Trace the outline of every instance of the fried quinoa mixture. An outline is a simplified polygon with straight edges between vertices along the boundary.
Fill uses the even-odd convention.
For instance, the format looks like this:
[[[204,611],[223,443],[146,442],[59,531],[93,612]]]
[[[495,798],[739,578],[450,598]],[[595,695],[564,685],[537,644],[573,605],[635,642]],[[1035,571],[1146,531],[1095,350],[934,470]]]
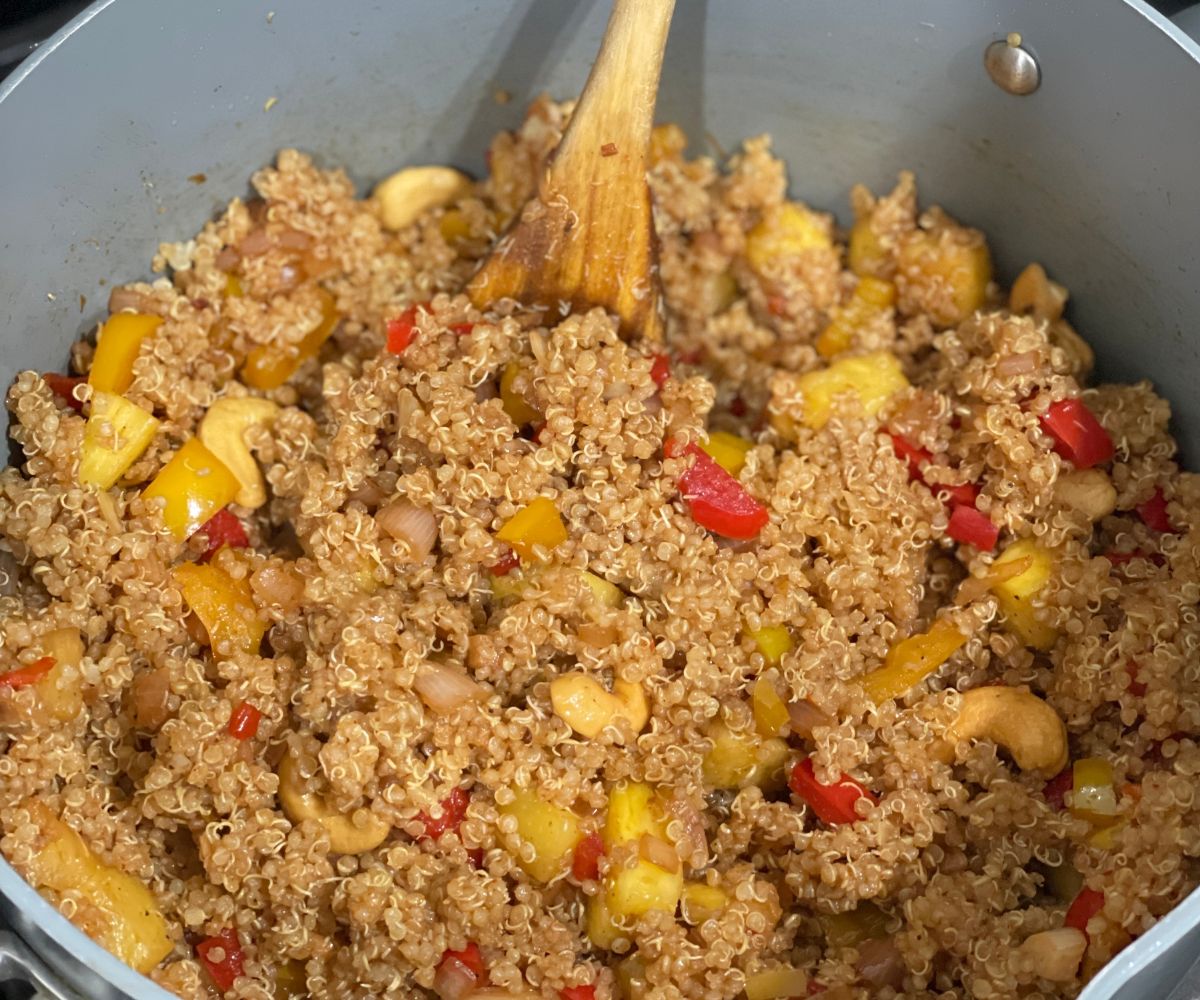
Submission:
[[[486,180],[429,187],[419,175],[359,201],[347,176],[288,150],[192,241],[160,247],[156,282],[118,288],[98,340],[75,345],[72,377],[22,372],[7,395],[21,464],[1,473],[0,850],[56,907],[110,950],[180,997],[698,998],[1066,997],[1198,885],[1200,479],[1177,468],[1167,405],[1147,384],[1086,386],[1092,352],[1062,317],[1066,292],[1032,264],[1008,293],[993,282],[983,235],[918,202],[910,174],[882,199],[855,188],[852,230],[794,200],[766,138],[749,141],[727,164],[685,159],[678,128],[655,130],[651,175],[668,320],[665,343],[624,342],[602,311],[564,317],[474,309],[462,290],[560,137],[571,106],[538,101],[519,130],[493,140]]]

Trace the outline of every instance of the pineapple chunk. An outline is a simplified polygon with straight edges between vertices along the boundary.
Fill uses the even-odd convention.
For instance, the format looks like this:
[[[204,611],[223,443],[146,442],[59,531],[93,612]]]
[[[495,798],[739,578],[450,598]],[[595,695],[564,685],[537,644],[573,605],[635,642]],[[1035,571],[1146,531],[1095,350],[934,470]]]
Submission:
[[[706,727],[706,736],[715,743],[702,760],[702,772],[705,782],[715,788],[732,789],[764,784],[779,773],[787,757],[788,749],[783,740],[775,738],[761,739],[750,733],[734,733],[723,721],[715,720]]]
[[[102,861],[85,844],[80,836],[40,801],[25,804],[45,841],[30,862],[28,874],[34,885],[60,893],[75,892],[82,897],[84,905],[76,908],[75,918],[102,946],[139,972],[148,973],[175,947],[155,897],[140,880]]]
[[[723,469],[736,478],[744,467],[747,453],[753,448],[753,443],[736,435],[726,432],[716,431],[700,444],[701,449],[716,461]]]
[[[689,882],[684,887],[681,900],[682,915],[688,924],[697,925],[719,914],[729,902],[729,896],[723,889],[700,882]]]
[[[756,680],[752,693],[752,704],[756,728],[759,734],[765,738],[770,738],[782,736],[790,725],[790,715],[786,704],[780,696],[773,682],[767,677],[761,676]]]
[[[994,585],[993,589],[1008,627],[1027,645],[1046,652],[1053,647],[1058,637],[1058,631],[1039,620],[1032,603],[1032,598],[1042,590],[1053,572],[1053,558],[1052,553],[1032,539],[1027,538],[1011,543],[994,563],[995,568],[1028,557],[1033,561],[1028,568],[1015,576]]]
[[[56,721],[66,722],[75,718],[83,707],[82,681],[78,668],[85,651],[84,645],[78,631],[72,628],[52,630],[41,638],[41,650],[56,661],[54,667],[36,683],[36,689],[41,710]]]
[[[547,802],[530,789],[516,789],[513,801],[498,808],[500,814],[516,818],[518,836],[534,848],[533,860],[517,859],[519,864],[528,874],[542,882],[550,882],[569,867],[575,847],[583,836],[579,817],[571,811]]]
[[[861,278],[850,301],[836,311],[830,322],[816,339],[815,346],[820,355],[827,358],[848,350],[853,344],[855,332],[876,316],[891,308],[896,298],[896,287],[890,282],[868,276]]]
[[[783,656],[793,648],[793,644],[790,634],[785,626],[767,626],[748,633],[755,642],[760,653],[769,665],[778,665]]]
[[[869,276],[884,277],[888,267],[888,255],[879,236],[871,226],[872,218],[870,214],[860,217],[854,224],[850,233],[848,251],[848,261],[852,270],[860,276]]]
[[[899,250],[897,280],[903,299],[907,301],[910,313],[924,307],[940,327],[952,327],[963,321],[984,304],[988,284],[992,276],[990,254],[981,234],[948,221],[934,230],[915,230],[905,237]]]
[[[639,917],[652,910],[663,910],[673,914],[678,904],[683,887],[682,867],[670,871],[638,855],[631,865],[619,862],[613,865],[605,879],[605,905],[612,918],[619,920]],[[644,783],[625,783],[614,788],[610,795],[605,831],[605,841],[610,850],[629,844],[634,851],[643,837],[656,838],[669,844],[664,817],[655,799],[655,791]]]
[[[830,250],[833,244],[828,224],[819,216],[804,206],[793,202],[784,202],[767,210],[760,221],[746,235],[745,256],[754,270],[761,274],[775,261],[800,255],[811,250]]]
[[[588,571],[582,571],[582,576],[592,595],[599,604],[609,608],[615,608],[620,607],[624,599],[624,594],[617,586],[602,578]]]
[[[159,421],[149,412],[116,394],[95,390],[92,400],[90,415],[86,424],[81,450],[78,478],[81,484],[108,490],[147,448],[157,432]]]
[[[797,381],[804,396],[804,422],[814,430],[823,427],[831,415],[834,398],[841,393],[854,392],[866,416],[875,416],[893,395],[909,386],[898,359],[886,350],[865,355],[845,358],[823,369],[807,373]]]
[[[594,946],[605,949],[611,949],[618,938],[622,936],[622,931],[616,924],[607,903],[605,892],[588,898],[586,908],[586,934]]]
[[[810,994],[807,974],[801,969],[782,965],[759,972],[747,977],[745,988],[746,1000],[784,1000],[788,998],[808,996]]]
[[[529,403],[515,388],[515,382],[522,372],[522,366],[516,361],[511,361],[505,367],[500,378],[499,391],[503,409],[517,426],[542,422],[543,415]]]

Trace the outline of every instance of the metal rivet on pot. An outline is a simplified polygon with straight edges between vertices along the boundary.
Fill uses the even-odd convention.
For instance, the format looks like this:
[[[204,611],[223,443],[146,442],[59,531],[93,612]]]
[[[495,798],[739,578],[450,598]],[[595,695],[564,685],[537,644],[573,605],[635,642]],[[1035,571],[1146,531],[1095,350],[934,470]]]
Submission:
[[[1037,90],[1040,84],[1040,67],[1034,56],[1023,46],[1021,34],[1011,33],[1004,39],[998,39],[988,45],[984,54],[984,65],[991,79],[1003,90],[1013,95],[1022,96],[1030,94]]]

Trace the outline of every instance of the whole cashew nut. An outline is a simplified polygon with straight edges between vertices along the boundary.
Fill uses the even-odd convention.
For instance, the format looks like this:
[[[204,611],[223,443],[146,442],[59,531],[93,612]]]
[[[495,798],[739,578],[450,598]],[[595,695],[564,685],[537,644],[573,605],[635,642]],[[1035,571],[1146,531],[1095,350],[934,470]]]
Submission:
[[[618,717],[626,719],[635,734],[642,731],[649,719],[649,710],[641,685],[620,680],[614,682],[612,693],[606,691],[598,681],[580,671],[556,678],[550,685],[551,702],[554,713],[578,733],[587,738],[593,738]]]
[[[379,205],[384,228],[394,231],[405,228],[430,209],[444,205],[463,197],[472,189],[471,180],[465,174],[446,166],[415,166],[398,171],[377,184],[371,196]]]
[[[303,790],[292,754],[285,754],[278,768],[279,786],[278,795],[284,811],[290,820],[296,824],[309,819],[315,819],[324,827],[329,838],[331,852],[342,854],[359,854],[376,848],[387,838],[392,825],[370,812],[362,823],[356,823],[353,817],[335,812],[321,796]]]
[[[241,485],[235,501],[242,506],[256,508],[265,503],[266,495],[263,477],[244,437],[246,431],[253,426],[270,426],[278,416],[279,407],[271,401],[255,397],[219,399],[208,409],[198,428],[198,435],[202,443],[229,468]]]
[[[1081,961],[1087,948],[1087,938],[1084,932],[1072,927],[1063,927],[1036,933],[1025,939],[1017,950],[1019,956],[1036,976],[1054,982],[1069,982],[1076,979]]]
[[[951,740],[986,739],[1006,747],[1022,771],[1039,771],[1051,778],[1065,768],[1068,758],[1067,736],[1064,723],[1057,714],[1045,701],[1026,690],[1001,686],[990,686],[969,690],[962,695],[960,713],[948,732]]]

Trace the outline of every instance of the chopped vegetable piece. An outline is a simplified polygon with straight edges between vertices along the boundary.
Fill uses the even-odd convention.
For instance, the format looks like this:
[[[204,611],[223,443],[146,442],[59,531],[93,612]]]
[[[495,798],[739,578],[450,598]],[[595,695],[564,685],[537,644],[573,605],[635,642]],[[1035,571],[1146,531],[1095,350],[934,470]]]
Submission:
[[[231,273],[227,275],[224,291],[225,297],[236,298],[244,297],[244,289],[240,280],[236,274]]]
[[[654,355],[650,372],[650,376],[657,386],[661,389],[671,375],[670,370],[670,361],[666,354],[659,353]]]
[[[216,935],[203,940],[196,945],[196,952],[205,970],[217,988],[223,993],[228,992],[233,986],[235,982],[244,972],[244,957],[236,930],[227,927]]]
[[[821,821],[827,825],[855,822],[859,817],[855,807],[858,801],[864,799],[875,805],[878,800],[872,793],[848,775],[843,774],[838,782],[830,785],[823,784],[816,778],[812,757],[805,757],[796,763],[792,770],[789,785],[792,792],[805,801]]]
[[[93,395],[90,415],[86,424],[81,450],[78,476],[81,484],[108,489],[128,470],[149,445],[158,430],[159,422],[152,414],[120,396],[111,393],[96,391]]]
[[[719,719],[706,725],[705,736],[713,741],[713,747],[705,755],[702,762],[702,774],[706,783],[715,788],[742,788],[766,783],[780,772],[787,758],[787,744],[776,738],[761,739],[757,732],[735,732]]]
[[[138,878],[102,861],[84,842],[78,833],[59,818],[43,802],[32,800],[24,804],[39,831],[41,843],[29,861],[25,874],[35,886],[60,893],[77,892],[86,905],[95,909],[102,919],[92,923],[90,933],[102,946],[139,972],[148,973],[171,952],[174,944],[155,896]]]
[[[790,726],[791,717],[787,705],[780,696],[774,684],[769,678],[760,676],[756,681],[752,691],[752,704],[756,728],[760,735],[767,739],[783,736]]]
[[[266,390],[277,388],[289,380],[304,361],[316,356],[325,342],[332,334],[339,320],[334,296],[321,287],[317,292],[320,299],[321,314],[316,324],[297,344],[277,345],[272,344],[255,346],[249,353],[241,371],[242,380],[251,387]]]
[[[1136,697],[1144,697],[1148,689],[1146,684],[1140,681],[1138,664],[1132,661],[1128,661],[1125,668],[1129,678],[1127,685],[1127,690]]]
[[[1071,791],[1073,786],[1073,773],[1072,768],[1066,768],[1044,785],[1043,795],[1049,804],[1058,811],[1063,811],[1066,807],[1065,797],[1067,793]]]
[[[419,840],[429,839],[436,840],[447,832],[456,831],[465,817],[470,800],[469,794],[462,788],[454,788],[440,804],[441,815],[435,819],[423,811],[417,816],[424,826],[424,831]]]
[[[546,497],[537,497],[508,520],[495,535],[498,539],[508,543],[523,559],[531,560],[537,557],[536,547],[540,546],[551,550],[568,538],[567,530],[553,502]]]
[[[750,631],[749,634],[756,644],[760,652],[769,665],[778,665],[783,656],[793,648],[793,642],[788,629],[784,626],[767,626],[759,629]]]
[[[681,475],[679,481],[680,492],[694,520],[702,527],[728,538],[746,540],[756,537],[769,520],[768,510],[757,502],[740,483],[699,447],[693,443],[681,449],[675,442],[669,441],[664,448],[667,457],[675,457],[680,454],[690,455],[694,460],[692,466]]]
[[[1109,825],[1117,816],[1118,806],[1113,767],[1110,762],[1101,758],[1092,757],[1075,760],[1072,769],[1072,792],[1070,810],[1073,815],[1098,825]]]
[[[240,488],[239,479],[197,438],[191,438],[183,444],[143,493],[144,500],[162,497],[166,501],[162,511],[163,521],[177,540],[183,541],[235,498]]]
[[[207,547],[199,558],[200,563],[207,562],[221,547],[242,548],[249,546],[249,540],[244,527],[239,519],[227,507],[221,509],[202,525],[199,531],[207,537]]]
[[[599,875],[599,858],[605,854],[605,848],[604,841],[598,833],[593,832],[582,838],[576,845],[573,853],[572,866],[572,873],[575,879],[580,882],[597,879]]]
[[[398,316],[388,320],[386,324],[386,350],[390,353],[399,355],[412,343],[416,332],[417,310],[426,307],[413,305],[407,309]]]
[[[1146,526],[1157,532],[1164,533],[1173,533],[1174,529],[1170,521],[1167,511],[1167,502],[1160,486],[1155,491],[1151,498],[1135,507],[1140,518]]]
[[[214,653],[225,657],[237,649],[251,654],[257,652],[267,625],[258,615],[249,583],[246,579],[235,579],[223,570],[210,564],[202,565],[186,563],[176,567],[172,572],[186,602],[205,628]]]
[[[521,840],[533,848],[533,858],[519,856],[516,860],[525,871],[539,881],[547,884],[571,866],[576,847],[583,838],[579,817],[572,811],[546,801],[533,790],[515,788],[513,800],[497,808],[501,815],[515,817],[517,824],[517,833]]]
[[[567,987],[559,990],[560,1000],[596,1000],[596,989],[594,985],[587,984],[585,985]]]
[[[0,688],[6,688],[16,690],[36,684],[49,674],[56,664],[56,660],[49,656],[44,656],[30,664],[15,669],[0,675]]]
[[[700,448],[718,463],[727,473],[736,478],[744,467],[747,453],[753,448],[753,443],[731,433],[718,431],[712,433],[707,440],[700,443]]]
[[[1093,889],[1084,887],[1078,894],[1069,907],[1064,919],[1064,926],[1076,928],[1087,935],[1087,926],[1091,919],[1103,909],[1105,898],[1103,893]]]
[[[497,577],[502,577],[507,575],[520,566],[520,560],[517,554],[509,548],[497,561],[489,570],[491,575]]]
[[[1053,647],[1058,637],[1058,632],[1040,620],[1036,615],[1032,600],[1048,582],[1055,566],[1051,552],[1030,538],[1025,538],[1010,544],[993,564],[993,568],[1002,567],[1011,562],[1028,557],[1031,561],[1029,568],[1018,574],[995,584],[992,589],[1004,614],[1006,624],[1026,645],[1045,651]]]
[[[747,977],[745,987],[746,1000],[786,1000],[810,995],[808,977],[804,970],[787,966],[780,966],[759,972]]]
[[[932,461],[932,454],[926,449],[917,447],[901,436],[888,432],[895,454],[907,462],[909,469],[910,479],[923,481],[923,468]]]
[[[477,944],[471,941],[464,949],[458,951],[448,950],[444,952],[436,971],[433,987],[441,1000],[461,1000],[473,991],[486,977],[482,955]]]
[[[937,483],[930,483],[929,486],[931,490],[937,497],[954,505],[972,508],[977,500],[979,491],[978,487],[973,484],[961,484],[953,485]]]
[[[860,683],[866,694],[877,704],[901,696],[935,671],[968,640],[954,625],[943,619],[934,622],[928,632],[914,635],[896,644],[889,650],[883,666],[863,676]]]
[[[133,364],[145,339],[156,331],[163,321],[161,316],[125,313],[119,313],[110,317],[99,330],[97,344],[88,379],[90,385],[98,392],[123,393],[133,381]]]
[[[834,914],[821,915],[820,922],[825,934],[826,944],[836,948],[857,947],[866,941],[881,938],[887,935],[888,919],[887,914],[875,904],[865,900],[852,910]]]
[[[946,530],[949,537],[962,544],[969,544],[983,551],[990,551],[994,549],[999,536],[999,527],[994,524],[988,516],[972,507],[959,504],[954,507]]]
[[[898,359],[888,351],[879,351],[870,354],[844,358],[823,369],[806,373],[799,378],[798,385],[804,396],[804,422],[813,429],[821,429],[831,416],[834,398],[845,393],[854,393],[866,417],[874,417],[895,393],[910,386]]]
[[[1087,406],[1079,399],[1073,398],[1054,402],[1040,419],[1041,427],[1055,440],[1055,450],[1079,469],[1086,469],[1112,460],[1115,450],[1111,437]]]
[[[503,409],[518,427],[543,421],[543,415],[526,400],[515,388],[515,382],[522,372],[522,367],[518,361],[511,361],[505,366],[500,380],[499,391]]]
[[[254,738],[257,733],[262,716],[262,712],[248,702],[241,702],[236,706],[231,715],[228,727],[229,733],[238,740],[248,740]]]
[[[582,576],[592,595],[598,603],[606,607],[613,608],[620,607],[624,600],[625,595],[620,588],[599,576],[587,571],[582,571]]]
[[[54,394],[62,400],[69,407],[77,412],[82,412],[83,402],[75,397],[74,390],[78,385],[85,383],[87,379],[81,376],[68,376],[57,373],[46,373],[41,377]]]

